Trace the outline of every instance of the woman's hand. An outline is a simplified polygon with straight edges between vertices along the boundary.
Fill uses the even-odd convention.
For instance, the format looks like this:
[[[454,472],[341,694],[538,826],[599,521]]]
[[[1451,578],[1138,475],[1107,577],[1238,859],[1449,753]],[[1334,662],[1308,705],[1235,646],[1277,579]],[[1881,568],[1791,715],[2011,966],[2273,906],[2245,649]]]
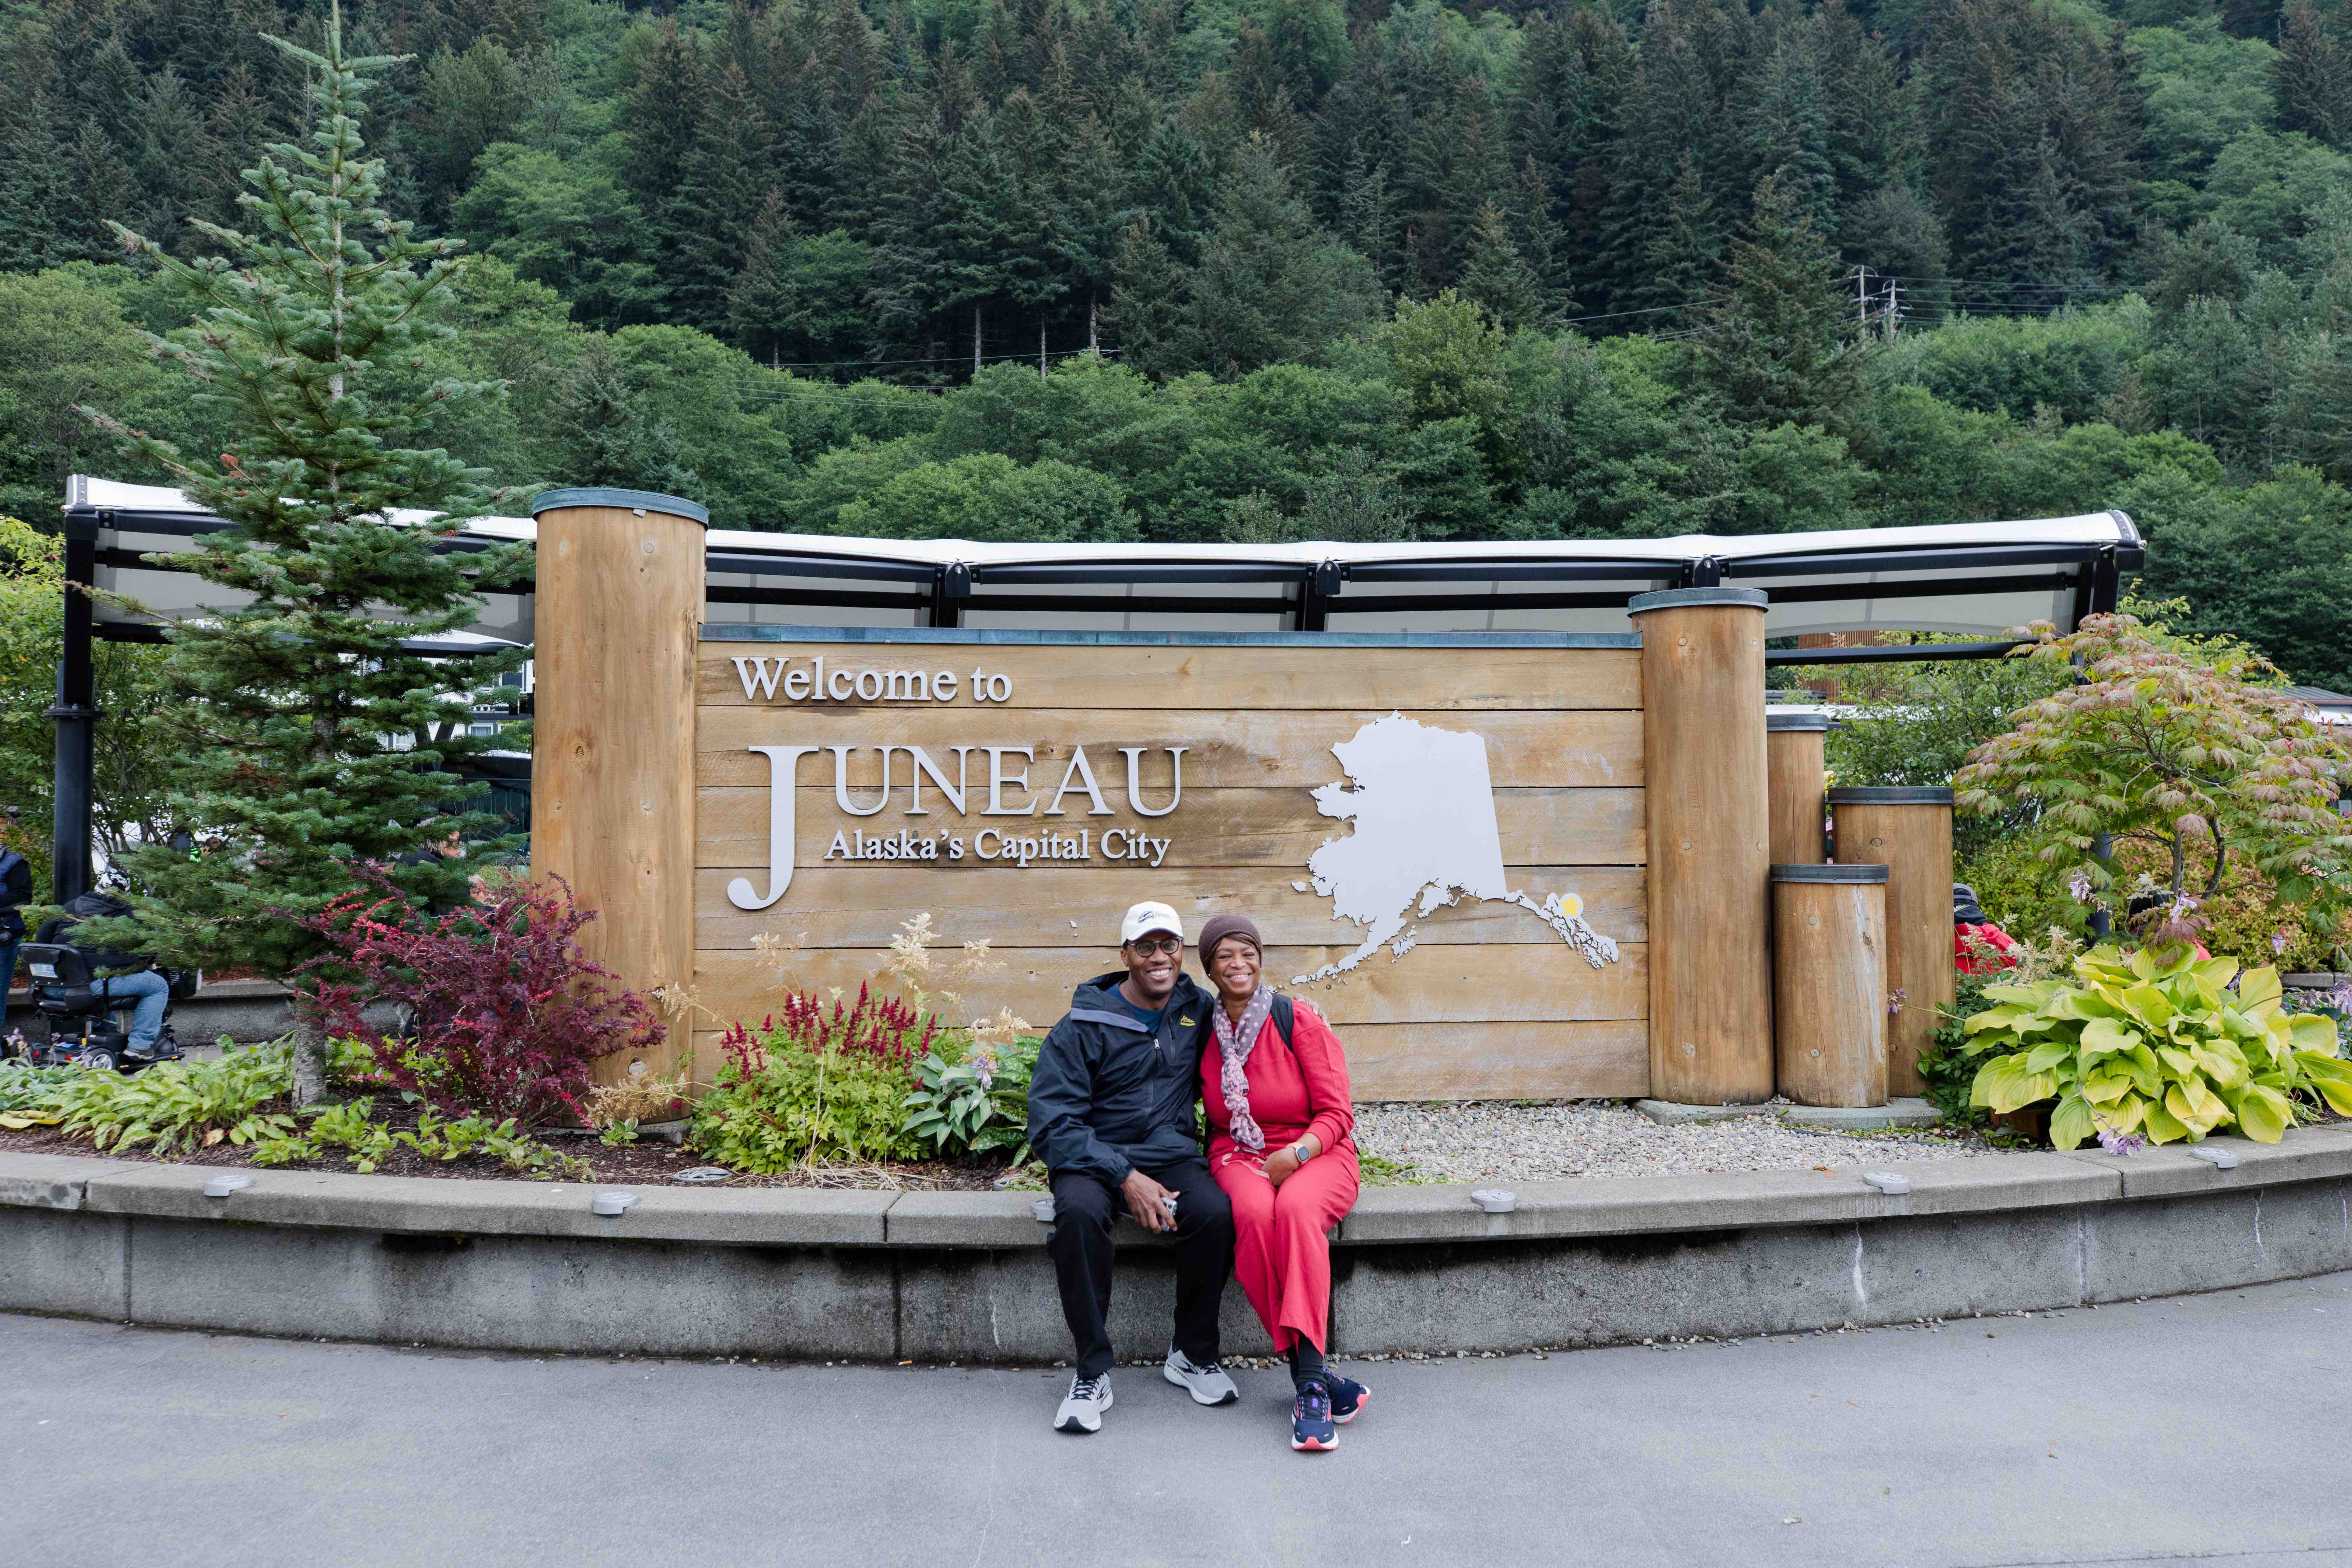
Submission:
[[[1304,1143],[1309,1147],[1310,1154],[1320,1152],[1320,1142],[1310,1134],[1290,1144],[1286,1144],[1267,1158],[1265,1164],[1265,1173],[1270,1182],[1277,1187],[1300,1168],[1303,1163],[1297,1152],[1297,1144]]]

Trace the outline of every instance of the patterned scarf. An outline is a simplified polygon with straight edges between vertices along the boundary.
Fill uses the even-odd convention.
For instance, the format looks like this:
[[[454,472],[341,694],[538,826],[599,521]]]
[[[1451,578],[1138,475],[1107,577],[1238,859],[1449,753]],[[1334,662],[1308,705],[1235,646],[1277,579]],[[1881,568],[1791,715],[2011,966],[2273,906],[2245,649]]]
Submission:
[[[1232,1020],[1221,998],[1212,1004],[1211,1014],[1222,1058],[1220,1087],[1228,1110],[1230,1132],[1235,1142],[1253,1152],[1262,1152],[1265,1142],[1263,1131],[1251,1115],[1244,1065],[1272,1012],[1276,993],[1262,982],[1236,1023]]]

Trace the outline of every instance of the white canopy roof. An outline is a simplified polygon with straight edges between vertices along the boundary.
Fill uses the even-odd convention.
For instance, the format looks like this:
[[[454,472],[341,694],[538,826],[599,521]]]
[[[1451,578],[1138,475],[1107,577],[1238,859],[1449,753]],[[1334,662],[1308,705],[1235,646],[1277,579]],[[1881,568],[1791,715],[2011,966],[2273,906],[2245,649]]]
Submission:
[[[2117,574],[2140,566],[2143,543],[2126,515],[2107,511],[2064,518],[1774,535],[1687,535],[1658,540],[1470,541],[1427,543],[1009,543],[946,539],[881,539],[714,529],[708,533],[709,621],[772,625],[1013,627],[1059,630],[1625,631],[1627,598],[1658,587],[1717,584],[1760,588],[1771,595],[1768,636],[1908,630],[1993,634],[2038,617],[2070,626],[2084,612],[2113,603]],[[69,483],[68,515],[96,530],[100,587],[137,601],[162,620],[224,606],[227,596],[187,574],[140,561],[141,554],[192,549],[192,536],[222,525],[176,489],[77,476]],[[522,642],[530,638],[530,595],[489,595],[482,631]],[[536,538],[530,518],[473,520],[459,537],[488,543]],[[101,621],[150,619],[101,609]]]

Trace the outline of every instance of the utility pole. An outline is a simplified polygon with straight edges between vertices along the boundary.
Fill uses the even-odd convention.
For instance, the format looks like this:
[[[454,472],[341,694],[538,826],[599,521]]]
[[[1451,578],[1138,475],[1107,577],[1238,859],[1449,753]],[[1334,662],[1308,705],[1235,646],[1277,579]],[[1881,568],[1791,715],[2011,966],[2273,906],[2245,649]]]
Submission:
[[[1896,335],[1900,315],[1899,289],[1895,279],[1889,277],[1885,283],[1884,315],[1884,335],[1886,342],[1893,342]]]
[[[1047,380],[1046,342],[1046,327],[1045,319],[1041,311],[1038,343],[1038,366],[1041,381]]]
[[[1866,332],[1868,321],[1867,279],[1870,269],[1864,265],[1857,264],[1853,273],[1856,289],[1858,329]]]

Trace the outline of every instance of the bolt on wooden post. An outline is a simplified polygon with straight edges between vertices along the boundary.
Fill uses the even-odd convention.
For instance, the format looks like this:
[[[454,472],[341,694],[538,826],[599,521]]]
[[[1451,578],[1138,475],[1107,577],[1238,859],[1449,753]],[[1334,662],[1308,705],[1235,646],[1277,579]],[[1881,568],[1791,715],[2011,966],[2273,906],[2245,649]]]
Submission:
[[[537,530],[531,873],[563,878],[579,904],[599,913],[579,934],[586,955],[614,972],[619,985],[647,995],[660,984],[692,981],[696,738],[695,664],[704,601],[706,509],[678,497],[623,489],[577,489],[543,492],[532,503]],[[649,1071],[668,1073],[681,1054],[688,1031],[673,1024],[669,1039],[644,1059]],[[612,1079],[628,1071],[629,1060],[607,1059],[597,1076]]]
[[[1837,861],[1843,865],[1878,864],[1887,866],[1887,979],[1893,1013],[1888,1030],[1889,1089],[1895,1095],[1916,1096],[1925,1089],[1916,1063],[1956,995],[1952,910],[1954,791],[1947,786],[1841,787],[1828,791]]]
[[[1649,884],[1652,1098],[1687,1104],[1755,1103],[1774,1094],[1769,932],[1764,630],[1765,593],[1737,588],[1692,588],[1636,595],[1628,605],[1641,634]]]

